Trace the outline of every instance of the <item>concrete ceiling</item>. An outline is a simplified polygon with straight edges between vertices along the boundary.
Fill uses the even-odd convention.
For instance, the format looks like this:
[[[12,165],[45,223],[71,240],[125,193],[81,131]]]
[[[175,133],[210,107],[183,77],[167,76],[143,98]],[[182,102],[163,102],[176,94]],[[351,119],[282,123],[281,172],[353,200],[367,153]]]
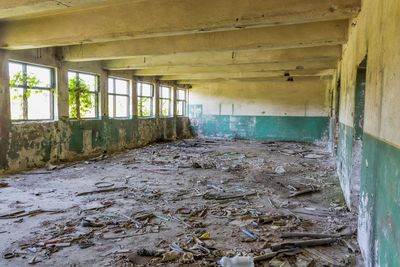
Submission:
[[[287,75],[306,79],[329,79],[334,73],[341,55],[341,45],[346,44],[349,20],[357,15],[361,7],[361,0],[249,0],[243,1],[219,0],[90,0],[0,0],[0,48],[15,50],[58,46],[60,57],[66,61],[101,61],[105,69],[117,71],[132,70],[137,76],[157,76],[164,80],[176,80],[181,82],[194,83],[199,81],[256,80],[274,79],[287,80]]]

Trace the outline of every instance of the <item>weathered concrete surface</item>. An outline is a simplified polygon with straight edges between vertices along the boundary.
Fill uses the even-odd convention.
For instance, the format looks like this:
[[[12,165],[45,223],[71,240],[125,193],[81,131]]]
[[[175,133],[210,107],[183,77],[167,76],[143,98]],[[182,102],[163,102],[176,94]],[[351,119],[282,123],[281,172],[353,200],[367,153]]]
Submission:
[[[215,51],[261,49],[295,48],[342,44],[346,42],[347,30],[347,20],[332,21],[270,27],[241,29],[241,30],[206,33],[159,37],[88,44],[69,46],[63,47],[63,55],[65,60],[70,61],[80,61],[101,60],[125,58],[136,56],[162,55],[203,51]]]
[[[2,181],[9,183],[9,187],[0,189],[0,214],[6,214],[20,208],[29,211],[39,209],[61,211],[57,213],[41,213],[20,218],[0,219],[0,254],[12,251],[27,253],[25,257],[6,259],[0,256],[0,267],[31,266],[27,263],[35,256],[38,261],[43,260],[36,266],[134,266],[125,258],[143,248],[151,250],[158,249],[170,251],[170,244],[176,243],[182,246],[192,246],[187,237],[204,230],[210,234],[210,240],[202,241],[216,249],[205,257],[201,252],[193,263],[181,264],[176,261],[160,264],[161,257],[147,257],[146,267],[161,266],[165,267],[186,266],[194,267],[217,266],[217,262],[222,256],[237,250],[251,256],[262,255],[269,252],[269,248],[262,248],[264,243],[282,242],[281,233],[299,231],[347,235],[340,237],[357,249],[356,236],[345,234],[355,230],[357,217],[347,211],[340,188],[335,177],[334,160],[323,147],[298,143],[266,143],[243,141],[230,142],[203,140],[199,139],[157,144],[82,162],[53,171],[39,170],[4,177]],[[292,260],[298,257],[315,261],[315,266],[353,266],[354,258],[358,256],[359,252],[349,252],[345,242],[335,242],[330,245],[314,248],[330,258],[330,264],[321,257],[304,252],[290,256],[281,255],[280,259]],[[97,190],[97,182],[107,182],[127,189],[77,197],[78,192]],[[71,242],[71,245],[45,255],[49,251],[40,244],[55,237],[61,242]],[[320,192],[288,198],[295,188],[301,190],[312,187],[321,188]],[[212,195],[221,196],[247,193],[256,191],[256,195],[236,199],[214,200]],[[260,238],[251,241],[239,231],[244,228],[254,233]],[[83,223],[85,219],[101,224],[105,223],[104,227],[89,227]],[[79,245],[83,241],[94,243],[90,248],[81,249]],[[309,153],[318,154],[323,158],[311,159],[303,157]],[[139,230],[126,216],[142,223]],[[272,222],[263,224],[258,218],[272,218]],[[285,168],[285,173],[275,174],[276,167]],[[207,169],[193,167],[195,162]]]
[[[399,90],[400,79],[399,72],[400,53],[395,44],[400,43],[400,28],[396,22],[400,15],[400,6],[397,0],[378,1],[364,0],[361,15],[351,22],[349,33],[349,41],[343,50],[343,59],[341,63],[341,103],[340,108],[341,138],[340,142],[348,144],[339,148],[338,155],[344,160],[341,165],[351,167],[352,157],[352,145],[355,134],[354,126],[355,118],[355,90],[357,77],[357,67],[366,56],[367,58],[365,120],[364,125],[362,170],[361,177],[361,196],[359,215],[359,240],[362,252],[366,261],[366,266],[400,266],[400,221],[398,210],[400,210],[399,178],[400,168],[399,156],[400,144],[400,119]],[[344,185],[351,184],[351,178],[352,169],[339,173]],[[345,189],[346,194],[350,193]]]
[[[10,100],[9,85],[8,62],[8,57],[6,51],[0,49],[0,169],[7,168],[8,164],[6,157],[6,153],[3,151],[7,151],[9,144],[9,134],[11,122],[10,119]]]
[[[96,6],[89,9],[83,6],[81,10],[68,10],[49,15],[4,22],[0,24],[0,30],[2,34],[0,38],[0,47],[19,48],[30,48],[99,42],[137,38],[147,38],[157,36],[167,36],[218,31],[235,30],[250,27],[270,26],[313,22],[346,19],[356,16],[360,8],[360,0],[332,0],[328,1],[312,0],[276,0],[268,1],[260,0],[236,1],[233,5],[230,0],[205,0],[201,1],[193,0],[175,0],[165,1],[161,0],[133,1],[80,0],[81,3],[98,2]],[[31,14],[36,10],[40,12],[41,6],[35,1],[31,0]],[[17,16],[18,7],[23,7],[26,0],[19,4],[15,3],[14,10]],[[101,2],[107,2],[112,5],[101,5]],[[5,5],[6,9],[9,5]],[[0,19],[2,15],[0,11]]]
[[[45,48],[47,49],[6,52],[2,53],[0,80],[0,105],[1,109],[0,118],[0,164],[0,172],[10,172],[43,166],[49,162],[67,161],[114,151],[143,146],[153,142],[172,140],[191,137],[188,118],[181,117],[159,118],[156,111],[156,118],[141,119],[136,116],[137,105],[133,106],[131,119],[108,119],[108,88],[107,80],[109,76],[132,79],[134,74],[130,71],[109,72],[102,69],[100,62],[62,62],[57,59],[57,49]],[[56,91],[57,100],[55,109],[59,112],[55,114],[58,120],[49,122],[33,122],[11,123],[9,110],[8,59],[43,65],[56,68],[58,81]],[[68,119],[68,81],[67,74],[68,70],[81,71],[97,74],[99,78],[99,111],[100,115],[98,119],[81,121]],[[137,99],[132,99],[134,105]],[[131,96],[136,98],[136,93]]]
[[[118,120],[106,119],[90,121],[63,121],[43,123],[27,123],[13,124],[11,128],[9,148],[5,154],[8,167],[4,171],[10,172],[17,171],[44,166],[47,162],[69,161],[101,154],[105,152],[112,152],[119,151],[130,148],[140,147],[155,142],[173,140],[192,137],[191,135],[188,118],[160,118],[142,119],[134,118],[136,119]]]
[[[328,83],[324,81],[302,82],[296,80],[292,82],[231,82],[194,84],[190,92],[190,105],[189,116],[193,127],[200,136],[206,136],[260,140],[274,140],[307,141],[328,140],[329,114],[329,101],[327,89]]]
[[[70,12],[74,10],[81,9],[85,9],[89,7],[98,6],[104,6],[108,4],[121,2],[124,0],[70,0],[66,1],[42,0],[1,0],[0,3],[1,7],[0,14],[0,19],[13,19],[18,18],[20,19],[30,15],[32,16],[39,17],[50,14],[52,15],[59,14],[65,12]],[[129,0],[134,1],[136,0]]]
[[[306,62],[310,64],[335,60],[336,62],[340,59],[342,50],[341,45],[328,45],[326,46],[285,49],[254,49],[235,51],[220,51],[216,52],[210,51],[183,53],[179,53],[168,55],[137,56],[124,59],[119,59],[104,61],[103,66],[107,69],[144,69],[148,70],[154,68],[177,66],[186,67],[196,67],[219,66],[223,65],[230,66],[237,66],[243,64],[258,64],[267,63],[272,65],[285,64],[292,64],[299,61]]]

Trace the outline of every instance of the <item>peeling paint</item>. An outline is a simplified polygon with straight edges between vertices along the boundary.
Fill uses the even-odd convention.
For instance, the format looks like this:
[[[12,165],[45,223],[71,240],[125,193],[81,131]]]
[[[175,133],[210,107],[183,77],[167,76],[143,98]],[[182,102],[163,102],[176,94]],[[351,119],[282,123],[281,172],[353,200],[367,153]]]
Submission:
[[[105,151],[109,152],[118,151],[128,148],[133,148],[143,146],[152,142],[191,137],[189,118],[162,118],[115,120],[106,119],[91,121],[63,121],[44,123],[23,123],[13,124],[10,135],[10,144],[7,151],[7,163],[8,167],[1,170],[9,172],[16,171],[43,166],[48,162],[52,162],[74,160],[88,156],[95,156]]]

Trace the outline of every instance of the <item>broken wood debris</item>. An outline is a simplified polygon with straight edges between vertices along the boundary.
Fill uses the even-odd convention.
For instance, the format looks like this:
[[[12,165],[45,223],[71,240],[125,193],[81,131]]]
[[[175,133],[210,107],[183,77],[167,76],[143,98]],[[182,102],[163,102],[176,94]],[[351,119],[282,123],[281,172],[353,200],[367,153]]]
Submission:
[[[321,190],[318,188],[309,188],[311,189],[307,189],[295,192],[293,192],[287,197],[292,198],[297,196],[313,193],[318,192]]]
[[[253,196],[257,194],[257,192],[253,192],[238,194],[212,194],[208,192],[203,195],[204,200],[205,199],[210,200],[224,200],[233,199],[242,198],[250,196]]]
[[[129,188],[125,186],[123,187],[119,187],[107,188],[96,190],[88,191],[77,193],[76,192],[76,196],[83,196],[93,194],[104,193],[120,191],[127,189]]]
[[[295,241],[290,241],[279,243],[272,244],[271,247],[272,251],[277,251],[283,249],[298,247],[308,247],[326,245],[330,244],[336,241],[338,239],[334,238],[321,238],[323,239],[318,239]]]
[[[28,211],[22,210],[16,211],[9,213],[1,215],[0,214],[0,219],[12,219],[25,217],[30,216],[34,216],[43,213],[48,213],[52,214],[65,212],[65,210],[50,210],[36,209],[38,210],[34,210]]]
[[[300,238],[304,237],[315,238],[337,238],[342,237],[349,234],[327,234],[321,233],[295,232],[288,232],[284,233],[281,233],[281,238]]]
[[[78,192],[72,197],[88,195],[73,203],[74,209],[68,208],[66,216],[45,224],[32,232],[32,237],[19,246],[25,253],[27,262],[37,256],[33,261],[45,261],[52,257],[57,264],[60,258],[56,253],[70,246],[82,249],[93,247],[90,252],[97,256],[96,263],[112,266],[130,266],[134,264],[148,266],[182,265],[191,266],[215,266],[217,261],[224,257],[230,258],[236,255],[248,257],[257,263],[273,266],[278,263],[284,266],[321,266],[334,261],[331,251],[338,253],[344,250],[354,254],[360,253],[350,249],[346,242],[337,242],[345,239],[354,240],[354,235],[340,232],[341,227],[350,221],[337,225],[340,219],[349,219],[347,210],[336,210],[318,194],[303,192],[305,188],[318,189],[323,193],[327,183],[324,176],[332,174],[324,166],[320,172],[319,160],[304,160],[303,155],[313,151],[304,145],[274,142],[273,147],[265,146],[258,152],[257,147],[247,143],[239,151],[224,151],[225,141],[213,141],[213,147],[204,142],[191,141],[183,144],[179,143],[156,145],[136,151],[130,151],[126,154],[111,156],[98,169],[95,163],[78,169],[88,178],[93,169],[97,169],[90,182],[93,190]],[[293,150],[289,159],[268,159],[274,151]],[[16,203],[16,214],[2,214],[14,216],[26,216],[27,205]],[[327,256],[328,261],[309,248],[315,246]],[[288,188],[302,198],[288,198]],[[118,172],[112,177],[105,170],[110,166]],[[311,177],[307,184],[294,174],[299,173],[304,177]],[[192,162],[197,162],[201,168],[192,169]],[[61,188],[52,197],[65,192]],[[333,234],[320,231],[328,228]],[[137,260],[146,257],[144,264]],[[71,188],[64,195],[70,197]],[[208,165],[209,159],[213,159],[213,165]],[[88,185],[86,179],[80,185]],[[134,169],[130,164],[120,163],[135,163]],[[66,221],[67,216],[72,218]]]

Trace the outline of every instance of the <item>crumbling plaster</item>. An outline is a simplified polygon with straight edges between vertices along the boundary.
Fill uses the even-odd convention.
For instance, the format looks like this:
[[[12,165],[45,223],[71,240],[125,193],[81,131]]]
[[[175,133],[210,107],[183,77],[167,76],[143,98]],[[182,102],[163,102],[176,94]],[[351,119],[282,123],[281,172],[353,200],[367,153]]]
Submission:
[[[344,45],[341,66],[341,83],[340,118],[341,129],[338,153],[338,167],[339,173],[345,193],[350,194],[346,188],[353,178],[351,170],[340,172],[340,166],[351,166],[352,158],[352,147],[354,143],[354,126],[355,92],[357,67],[366,56],[367,58],[366,96],[362,162],[359,231],[359,240],[362,252],[367,266],[398,266],[400,257],[400,219],[398,211],[400,207],[400,194],[398,188],[400,188],[400,121],[399,117],[400,109],[398,102],[400,78],[399,74],[400,51],[396,47],[400,42],[400,28],[397,22],[400,15],[400,6],[397,0],[378,1],[370,0],[364,0],[361,13],[358,17],[350,22],[348,43]]]
[[[0,98],[4,104],[3,108],[8,107],[7,116],[0,117],[7,122],[0,127],[2,135],[1,141],[2,155],[0,172],[12,172],[42,166],[49,162],[68,161],[97,155],[106,152],[119,151],[128,148],[140,147],[155,141],[170,140],[191,136],[188,118],[181,117],[161,118],[158,117],[142,119],[137,117],[136,110],[136,105],[132,105],[132,117],[125,119],[114,119],[108,118],[108,109],[107,84],[107,77],[112,76],[133,80],[133,87],[135,81],[131,71],[109,72],[103,69],[100,62],[84,62],[74,63],[57,61],[57,49],[46,48],[31,50],[2,52],[5,59],[1,64],[4,69],[2,77],[4,91],[8,91],[8,59],[57,68],[57,81],[55,110],[58,110],[55,121],[37,122],[25,122],[11,123],[9,113],[9,95],[3,93]],[[100,118],[93,120],[74,120],[68,119],[68,98],[67,75],[68,70],[82,71],[99,75],[100,89],[100,97],[99,104]],[[135,102],[136,94],[132,94],[132,102]],[[151,82],[155,82],[154,78],[146,78]]]

